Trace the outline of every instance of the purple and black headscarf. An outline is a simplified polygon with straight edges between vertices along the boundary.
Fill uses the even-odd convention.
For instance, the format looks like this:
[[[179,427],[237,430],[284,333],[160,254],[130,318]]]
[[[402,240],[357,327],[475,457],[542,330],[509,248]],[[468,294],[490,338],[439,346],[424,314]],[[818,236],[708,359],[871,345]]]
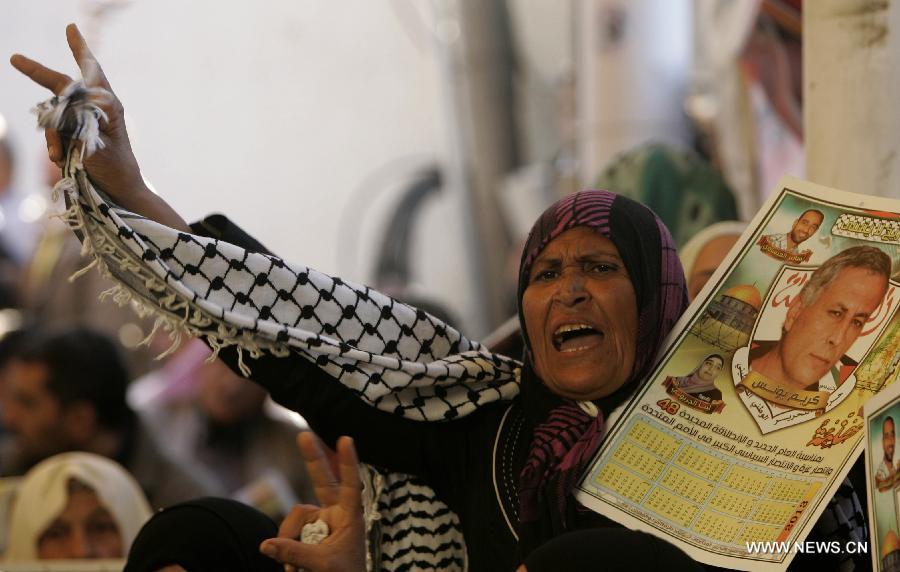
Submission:
[[[520,477],[520,546],[523,556],[545,541],[572,528],[573,522],[566,501],[603,439],[605,414],[633,392],[636,381],[647,377],[664,340],[687,305],[687,293],[683,271],[670,234],[660,219],[646,207],[630,199],[603,190],[587,190],[565,197],[547,209],[532,228],[522,253],[517,294],[520,322],[526,346],[522,383],[522,397],[527,414],[535,423],[529,456]],[[620,390],[596,402],[600,413],[593,418],[575,402],[552,394],[536,375],[521,303],[534,261],[550,242],[568,230],[580,226],[589,227],[612,241],[616,247],[632,282],[637,300],[638,324],[635,360],[631,375]]]

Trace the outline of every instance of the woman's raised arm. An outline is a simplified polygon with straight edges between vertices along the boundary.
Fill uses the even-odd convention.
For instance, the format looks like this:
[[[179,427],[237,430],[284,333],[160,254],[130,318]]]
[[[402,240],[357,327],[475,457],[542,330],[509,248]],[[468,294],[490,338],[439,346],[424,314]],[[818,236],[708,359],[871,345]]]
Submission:
[[[84,79],[85,87],[92,88],[89,97],[107,116],[100,119],[100,136],[103,146],[84,160],[85,169],[92,183],[107,194],[121,207],[173,228],[189,232],[189,227],[179,214],[145,184],[131,146],[124,120],[124,108],[114,93],[102,69],[87,45],[76,25],[70,24],[66,29],[67,41]],[[38,84],[58,95],[73,81],[69,76],[46,67],[20,54],[14,54],[9,61],[15,68]],[[49,158],[61,167],[67,146],[64,135],[53,129],[45,129]]]

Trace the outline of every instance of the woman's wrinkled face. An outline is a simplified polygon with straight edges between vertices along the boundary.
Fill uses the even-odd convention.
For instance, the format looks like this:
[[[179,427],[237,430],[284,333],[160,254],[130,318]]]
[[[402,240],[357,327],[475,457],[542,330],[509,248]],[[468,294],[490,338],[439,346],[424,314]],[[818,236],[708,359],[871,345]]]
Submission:
[[[635,290],[615,244],[588,227],[576,227],[565,232],[549,243],[533,264],[522,302],[525,326],[530,343],[535,370],[549,389],[559,396],[577,400],[593,400],[610,394],[622,386],[630,376],[633,368],[637,336],[638,313]]]
[[[97,559],[124,558],[124,553],[122,535],[116,522],[110,513],[100,502],[94,490],[74,479],[69,482],[69,494],[67,503],[63,510],[38,537],[38,559]]]

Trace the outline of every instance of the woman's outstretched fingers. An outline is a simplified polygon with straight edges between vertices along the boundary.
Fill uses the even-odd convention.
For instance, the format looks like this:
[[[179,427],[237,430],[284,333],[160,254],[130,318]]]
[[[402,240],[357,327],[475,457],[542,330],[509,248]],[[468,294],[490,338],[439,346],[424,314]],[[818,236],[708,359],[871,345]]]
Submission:
[[[71,83],[72,79],[67,75],[48,68],[37,62],[27,57],[20,54],[15,54],[10,58],[10,62],[13,67],[36,83],[50,90],[56,95],[62,92],[65,87]]]
[[[95,187],[106,192],[119,206],[145,216],[161,224],[189,232],[189,226],[175,210],[147,187],[132,149],[125,124],[123,104],[110,90],[108,81],[76,26],[70,24],[66,31],[67,41],[84,77],[91,103],[97,106],[105,115],[100,117],[100,141],[104,144],[84,160],[85,171]],[[10,59],[12,66],[38,84],[59,95],[71,84],[72,78],[19,54],[14,54]],[[67,142],[58,133],[46,132],[48,155],[58,166],[67,150]]]
[[[66,28],[66,33],[68,44],[85,81],[87,85],[101,87],[107,90],[112,91],[109,83],[101,67],[88,46],[78,27],[74,24],[69,24]]]
[[[313,485],[316,496],[323,508],[337,504],[339,499],[338,483],[333,473],[320,441],[311,431],[304,431],[298,434],[297,443],[304,460]]]
[[[344,508],[352,513],[361,512],[361,497],[362,485],[360,480],[358,459],[353,440],[350,436],[339,437],[337,444],[337,450],[340,478],[340,495],[339,502]]]
[[[322,507],[295,506],[284,520],[279,529],[279,538],[266,540],[260,546],[260,551],[285,565],[285,571],[291,567],[304,569],[312,572],[360,572],[366,569],[365,530],[361,498],[361,485],[358,462],[352,439],[346,436],[339,439],[337,445],[337,470],[341,482],[336,480],[323,448],[317,437],[312,432],[302,432],[298,437],[297,441],[316,491],[322,503]],[[304,525],[320,519],[328,525],[328,535],[318,544],[307,544],[298,541]]]

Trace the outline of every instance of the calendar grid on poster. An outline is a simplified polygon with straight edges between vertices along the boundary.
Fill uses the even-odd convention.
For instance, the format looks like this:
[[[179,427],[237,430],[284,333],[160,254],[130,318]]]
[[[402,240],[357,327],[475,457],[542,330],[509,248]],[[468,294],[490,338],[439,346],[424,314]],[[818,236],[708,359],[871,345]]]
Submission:
[[[603,492],[634,503],[664,520],[688,529],[705,539],[744,550],[746,542],[775,541],[806,498],[818,488],[818,484],[770,470],[739,462],[695,445],[688,439],[672,434],[668,428],[649,419],[632,419],[632,425],[616,445],[611,460],[592,476],[592,482]]]

